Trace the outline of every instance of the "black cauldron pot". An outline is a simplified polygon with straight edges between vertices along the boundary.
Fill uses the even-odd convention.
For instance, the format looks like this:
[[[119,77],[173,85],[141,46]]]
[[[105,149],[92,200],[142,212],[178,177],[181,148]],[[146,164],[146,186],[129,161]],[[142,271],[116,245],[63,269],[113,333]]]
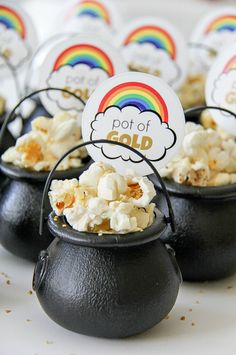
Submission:
[[[34,172],[16,167],[12,165],[1,162],[0,167],[3,174],[9,178],[3,187],[0,199],[0,242],[5,249],[18,256],[32,261],[36,261],[40,251],[48,247],[54,237],[48,231],[41,237],[38,232],[39,227],[40,203],[42,197],[44,185],[48,176],[48,172]],[[87,168],[87,163],[85,160],[85,165],[77,169],[71,169],[67,171],[59,171],[55,174],[57,179],[63,179],[69,176],[72,178],[77,177]],[[51,208],[47,199],[46,208],[49,214]]]
[[[236,184],[219,187],[193,187],[185,186],[172,182],[165,182],[170,195],[175,216],[177,229],[174,235],[168,228],[163,236],[163,240],[171,246],[175,250],[176,258],[182,273],[184,281],[207,281],[220,279],[228,276],[236,272],[236,222],[235,218],[236,208]],[[161,193],[157,202],[160,207],[164,206],[164,195]]]
[[[231,275],[236,272],[236,221],[235,217],[236,211],[236,184],[217,187],[194,187],[182,185],[174,182],[165,180],[165,185],[169,193],[175,216],[176,226],[176,233],[174,233],[168,228],[161,238],[173,248],[176,254],[176,258],[182,273],[184,281],[204,281],[217,280]],[[164,195],[161,191],[157,199],[157,204],[160,208],[164,207]],[[159,182],[153,175],[152,179],[155,185],[160,188]]]
[[[38,232],[39,227],[40,203],[42,197],[45,182],[49,174],[48,172],[36,172],[17,167],[11,164],[7,164],[0,160],[0,165],[1,173],[9,179],[4,184],[0,198],[0,242],[5,249],[18,256],[32,261],[36,261],[40,251],[46,248],[53,241],[53,236],[48,231],[41,237]],[[90,162],[90,157],[83,159],[83,167],[66,171],[56,171],[56,179],[63,179],[67,177],[74,178],[78,178],[81,173],[86,170]],[[29,95],[20,102],[4,122],[1,134],[1,140],[4,136],[4,131],[8,122],[15,113],[16,109],[20,106],[23,101],[43,91],[48,91],[52,89],[43,89]],[[46,209],[49,214],[51,210],[48,199],[47,200]],[[78,98],[76,95],[69,92],[68,93]],[[62,90],[55,88],[54,90]]]
[[[157,211],[155,221],[151,226],[142,232],[119,235],[100,235],[79,232],[71,228],[64,217],[56,217],[54,213],[49,214],[48,226],[55,239],[46,251],[41,252],[34,271],[33,286],[42,307],[48,316],[63,327],[78,333],[92,336],[110,338],[119,338],[131,336],[145,331],[157,324],[170,312],[176,300],[181,280],[181,275],[171,249],[160,241],[160,237],[165,229],[168,221],[173,226],[173,216],[169,209],[170,217],[166,218],[161,212]],[[97,140],[91,143],[109,143],[128,147],[121,143],[104,140]],[[45,186],[44,199],[47,195],[47,192],[52,176],[52,170]],[[43,208],[41,214],[41,229],[43,218]],[[135,152],[134,148],[129,149]],[[91,144],[88,142],[83,145]],[[140,152],[139,156],[143,157]]]
[[[178,267],[171,252],[159,239],[166,225],[163,215],[158,215],[153,225],[141,233],[133,233],[125,235],[107,235],[102,237],[94,234],[80,233],[72,229],[63,218],[55,219],[55,215],[51,213],[48,223],[50,231],[56,238],[46,251],[41,252],[34,274],[33,287],[36,291],[41,306],[51,319],[65,328],[83,334],[100,337],[113,338],[125,337],[140,333],[159,323],[171,310],[176,300],[181,279]]]

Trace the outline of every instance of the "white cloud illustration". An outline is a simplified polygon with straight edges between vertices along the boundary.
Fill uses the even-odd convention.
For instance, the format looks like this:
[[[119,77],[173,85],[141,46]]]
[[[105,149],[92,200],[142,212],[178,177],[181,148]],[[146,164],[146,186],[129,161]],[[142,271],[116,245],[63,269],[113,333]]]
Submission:
[[[74,66],[66,65],[61,67],[56,71],[51,74],[47,80],[47,87],[58,87],[66,89],[69,91],[73,92],[78,96],[84,101],[86,101],[99,84],[108,78],[108,74],[103,70],[99,68],[91,68],[85,64],[78,64]],[[82,109],[83,105],[75,98],[71,96],[65,95],[58,91],[50,91],[46,94],[50,100],[56,102],[59,109],[65,110]]]
[[[174,146],[176,141],[176,136],[173,130],[170,129],[167,123],[164,123],[156,113],[152,111],[140,111],[136,106],[126,106],[122,109],[111,105],[104,113],[98,113],[95,119],[91,124],[92,131],[90,138],[92,141],[103,137],[112,140],[121,140],[123,134],[123,143],[130,145],[128,140],[133,139],[136,141],[135,146],[137,149],[137,144],[141,145],[139,149],[150,161],[157,161],[161,159],[166,155],[166,151]],[[134,162],[139,162],[142,160],[137,155],[121,147],[107,144],[103,145],[100,144],[96,146],[102,150],[103,155],[111,159],[116,159],[120,157],[125,161],[130,160]]]
[[[145,43],[141,44],[137,43],[131,43],[122,48],[122,53],[126,62],[132,70],[148,72],[150,74],[157,75],[164,80],[170,85],[174,84],[179,79],[180,75],[180,70],[177,63],[174,61],[172,59],[166,51],[157,48],[153,45],[149,43]]]
[[[234,112],[236,112],[236,70],[230,70],[229,72],[221,74],[215,81],[214,84],[214,88],[212,92],[212,99],[214,103],[218,106],[228,109]],[[222,114],[228,116],[228,114],[223,112],[222,113]]]
[[[201,43],[206,46],[206,49],[208,47],[216,51],[217,55],[218,54],[220,50],[222,53],[222,48],[227,46],[236,41],[236,31],[231,31],[226,30],[218,32],[215,31],[210,33],[202,38]],[[208,70],[212,64],[216,60],[216,56],[212,55],[210,51],[204,50],[199,50],[199,49],[195,51],[202,62],[206,67]]]
[[[10,64],[14,69],[18,68],[21,65],[29,58],[30,54],[30,50],[27,46],[27,45],[22,39],[19,35],[18,33],[11,29],[7,29],[4,25],[0,24],[0,54],[6,58]],[[5,65],[4,61],[1,58],[0,63],[1,66]]]

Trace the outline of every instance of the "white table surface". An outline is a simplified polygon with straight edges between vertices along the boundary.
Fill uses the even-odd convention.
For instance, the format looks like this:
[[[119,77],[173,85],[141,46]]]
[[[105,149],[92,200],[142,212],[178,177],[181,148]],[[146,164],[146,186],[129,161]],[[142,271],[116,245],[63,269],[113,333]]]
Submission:
[[[116,355],[206,355],[236,355],[236,276],[220,282],[197,284],[184,283],[181,288],[177,302],[169,317],[160,324],[142,335],[121,340],[110,340],[94,338],[79,335],[63,329],[48,318],[38,303],[35,294],[30,292],[33,269],[32,264],[11,255],[0,247],[0,355]],[[203,13],[213,7],[213,1],[195,0],[145,0],[145,9],[142,1],[126,0],[116,0],[124,11],[126,19],[143,15],[154,14],[164,16],[178,26],[187,37],[193,25]],[[63,0],[21,0],[22,4],[31,15],[37,25],[41,40],[50,36],[51,21],[50,15],[55,9],[55,3],[58,10],[63,3]],[[221,6],[221,1],[214,1],[214,6]],[[231,0],[222,2],[231,4],[236,2]],[[180,319],[185,316],[185,320]]]
[[[169,319],[163,320],[160,324],[143,334],[130,338],[118,340],[111,340],[82,336],[66,330],[62,328],[48,318],[41,308],[34,293],[30,293],[33,268],[32,264],[11,255],[0,247],[0,355],[114,355],[224,355],[236,355],[236,275],[223,281],[199,284],[184,283],[181,287],[177,303],[169,315]],[[185,320],[180,319],[185,316]]]

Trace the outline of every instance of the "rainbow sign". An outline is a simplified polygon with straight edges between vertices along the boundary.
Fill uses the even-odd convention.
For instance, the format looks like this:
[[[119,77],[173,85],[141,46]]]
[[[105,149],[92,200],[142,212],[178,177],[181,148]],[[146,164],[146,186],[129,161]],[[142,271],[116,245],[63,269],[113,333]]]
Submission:
[[[74,66],[78,64],[87,64],[91,68],[98,68],[102,69],[107,72],[109,76],[114,76],[114,68],[112,63],[110,59],[107,54],[100,49],[92,45],[88,44],[79,44],[70,47],[63,51],[59,56],[54,64],[53,71],[57,70],[61,67],[67,65]]]
[[[224,68],[223,72],[226,73],[227,73],[232,70],[235,70],[236,68],[236,55],[232,57],[229,61]]]
[[[86,1],[88,0],[83,0],[85,1],[81,1],[73,7],[69,14],[69,17],[76,16],[80,17],[83,16],[88,16],[94,18],[98,18],[109,24],[111,22],[109,13],[107,9],[103,4],[98,1],[92,0]]]
[[[134,42],[141,44],[145,43],[149,43],[155,46],[156,48],[161,49],[167,52],[173,60],[176,58],[176,46],[172,38],[169,33],[162,28],[155,26],[142,26],[132,31],[126,39],[123,45],[127,45]]]
[[[163,122],[168,122],[168,110],[165,102],[158,92],[148,85],[138,82],[127,82],[119,85],[110,90],[103,99],[99,107],[99,112],[104,112],[108,107],[115,106],[119,107],[121,109],[125,107],[131,105],[137,107],[141,111],[147,111],[145,110],[153,111],[159,114]]]
[[[236,31],[236,15],[225,15],[218,17],[208,25],[205,31],[206,35],[207,34],[211,32],[219,32],[227,30],[228,31],[232,31],[230,32]]]
[[[0,6],[0,24],[3,24],[7,29],[11,29],[15,31],[19,34],[22,39],[24,39],[26,35],[26,29],[23,21],[19,15],[12,9],[8,7],[1,5]]]

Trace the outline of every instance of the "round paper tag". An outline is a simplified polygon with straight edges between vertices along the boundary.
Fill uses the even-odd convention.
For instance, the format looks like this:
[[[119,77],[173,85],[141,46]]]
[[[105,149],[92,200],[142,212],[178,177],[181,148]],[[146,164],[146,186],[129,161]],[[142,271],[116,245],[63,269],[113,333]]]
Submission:
[[[64,20],[64,29],[67,31],[76,31],[79,33],[86,33],[95,34],[103,37],[112,39],[112,34],[113,30],[119,30],[121,23],[121,19],[117,8],[113,2],[104,0],[76,0],[70,8],[65,10],[63,14]]]
[[[145,18],[133,21],[121,31],[117,38],[118,45],[121,47],[122,53],[130,70],[133,71],[148,73],[159,77],[164,80],[175,89],[178,89],[183,82],[186,76],[188,63],[187,56],[187,49],[184,38],[182,36],[176,28],[164,20],[157,18]]]
[[[9,75],[9,70],[6,66],[6,61],[11,66],[13,70],[17,70],[23,67],[23,65],[27,63],[32,55],[33,51],[37,44],[37,36],[33,24],[27,14],[18,6],[16,2],[6,1],[0,1],[0,75]]]
[[[162,80],[151,75],[140,73],[124,73],[111,78],[100,85],[93,94],[88,101],[82,116],[82,132],[83,140],[87,141],[101,139],[106,139],[123,143],[137,149],[144,155],[159,169],[166,165],[170,160],[178,151],[180,147],[184,136],[185,126],[185,119],[182,107],[178,98],[171,88]],[[90,156],[96,161],[104,161],[115,166],[118,171],[124,172],[128,169],[132,169],[144,176],[153,173],[144,161],[138,156],[127,149],[117,146],[109,144],[94,144],[87,147]]]
[[[82,35],[78,35],[57,44],[46,57],[41,69],[41,74],[40,87],[51,87],[62,88],[74,93],[86,102],[97,86],[103,81],[116,74],[127,70],[126,65],[116,49],[99,39],[93,37]],[[54,114],[61,110],[67,111],[75,109],[82,110],[84,106],[77,100],[66,93],[55,91],[51,91],[41,94],[41,102],[49,113]]]
[[[236,46],[231,46],[223,53],[217,58],[208,75],[206,85],[206,97],[207,105],[212,105],[224,108],[230,110],[236,114]],[[236,135],[236,118],[229,114],[221,111],[211,110],[211,114],[218,125],[228,132],[232,134]]]
[[[236,7],[225,7],[213,11],[205,17],[203,17],[196,27],[192,35],[190,40],[192,48],[191,55],[191,59],[195,62],[200,63],[200,66],[203,71],[208,71],[211,66],[220,52],[223,52],[223,47],[231,43],[236,40]]]

